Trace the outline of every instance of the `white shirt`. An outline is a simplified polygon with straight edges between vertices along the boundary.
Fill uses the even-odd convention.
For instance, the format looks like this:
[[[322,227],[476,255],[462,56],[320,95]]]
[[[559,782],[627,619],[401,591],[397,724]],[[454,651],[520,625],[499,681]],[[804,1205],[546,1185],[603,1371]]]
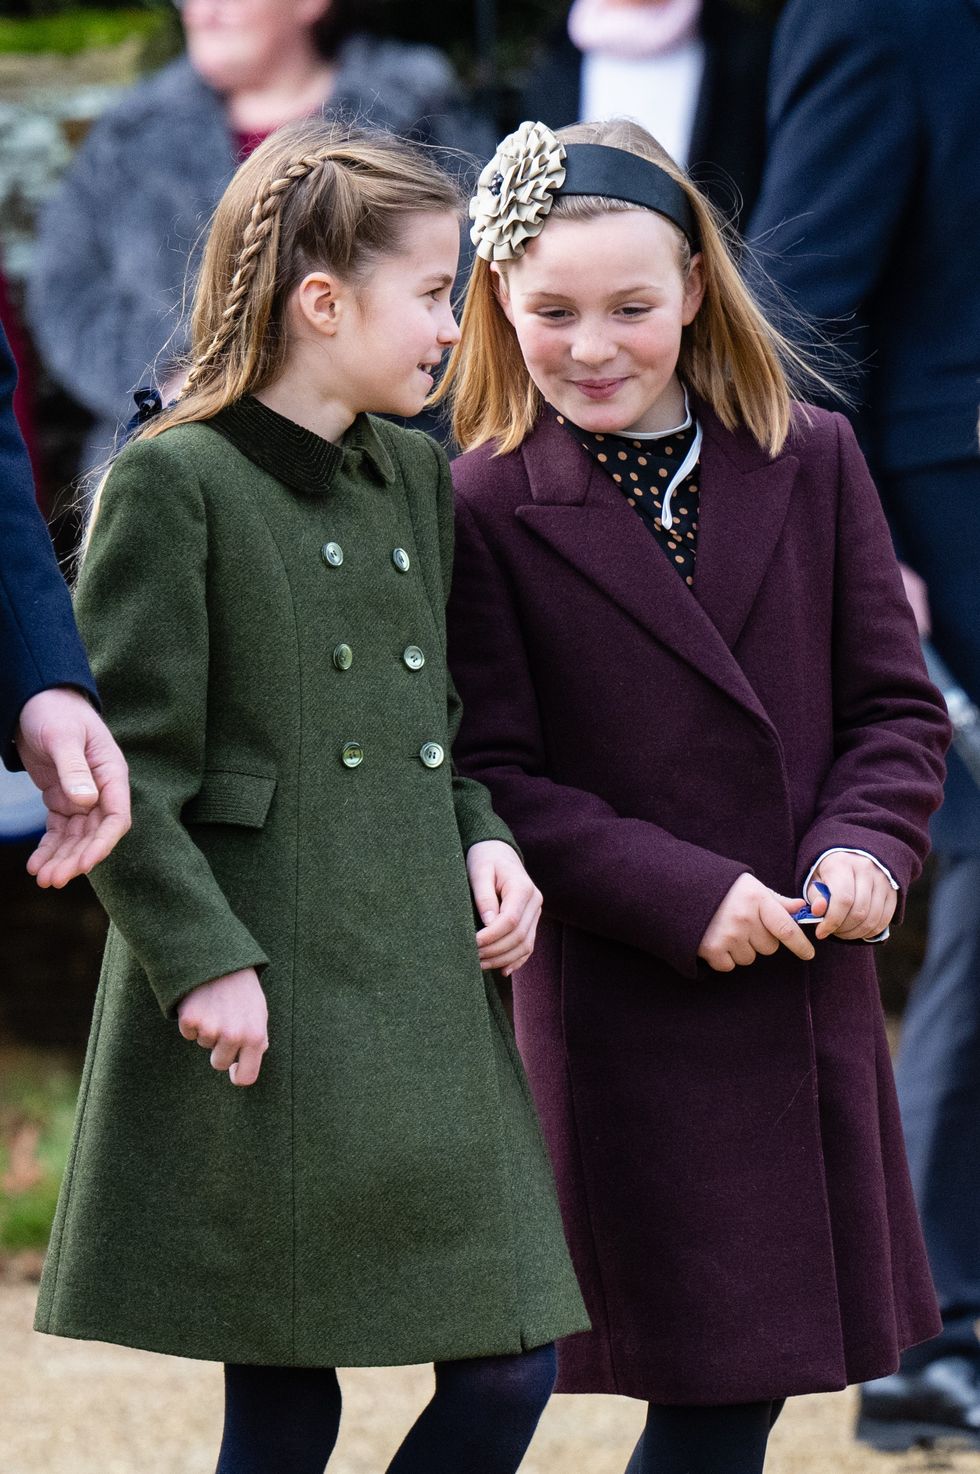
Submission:
[[[597,53],[586,54],[583,58],[579,117],[590,122],[625,117],[635,120],[651,133],[681,167],[687,165],[705,61],[704,44],[699,38],[691,38],[661,55],[632,59]]]

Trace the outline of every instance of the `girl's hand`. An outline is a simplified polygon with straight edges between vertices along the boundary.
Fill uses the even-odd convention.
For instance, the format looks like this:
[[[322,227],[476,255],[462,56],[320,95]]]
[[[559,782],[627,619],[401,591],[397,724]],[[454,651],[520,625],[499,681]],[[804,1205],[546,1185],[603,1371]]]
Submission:
[[[200,985],[187,994],[178,1005],[179,1030],[182,1036],[211,1051],[211,1066],[218,1071],[228,1071],[231,1082],[238,1086],[250,1086],[257,1080],[263,1056],[268,1046],[267,1022],[268,1016],[267,1002],[256,971],[252,968],[247,968]]]
[[[815,956],[814,948],[802,930],[792,919],[792,914],[804,906],[803,898],[791,899],[778,894],[745,872],[733,884],[707,927],[697,954],[714,970],[725,972],[751,964],[759,954],[772,956],[781,944],[802,960],[809,961]]]
[[[818,940],[834,934],[843,941],[866,940],[880,935],[890,924],[897,906],[898,894],[883,871],[868,856],[840,851],[829,854],[822,859],[812,879],[822,881],[832,893],[829,904],[812,888],[811,911],[822,918],[814,931]]]
[[[515,851],[503,841],[489,840],[473,844],[467,852],[466,861],[470,884],[477,910],[485,925],[476,936],[482,970],[498,969],[507,977],[525,963],[532,954],[543,897],[534,885]]]

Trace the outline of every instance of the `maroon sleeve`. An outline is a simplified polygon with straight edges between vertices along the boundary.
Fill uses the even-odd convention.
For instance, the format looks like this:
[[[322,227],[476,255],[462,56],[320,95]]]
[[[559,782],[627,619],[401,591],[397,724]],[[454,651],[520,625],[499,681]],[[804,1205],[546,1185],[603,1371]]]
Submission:
[[[928,848],[928,817],[939,806],[951,731],[942,698],[927,677],[913,615],[908,603],[879,498],[849,423],[837,415],[840,489],[834,595],[833,691],[835,744],[834,759],[819,794],[813,821],[800,844],[798,862],[801,881],[823,851],[836,847],[865,849],[890,869],[903,894],[919,873]]]

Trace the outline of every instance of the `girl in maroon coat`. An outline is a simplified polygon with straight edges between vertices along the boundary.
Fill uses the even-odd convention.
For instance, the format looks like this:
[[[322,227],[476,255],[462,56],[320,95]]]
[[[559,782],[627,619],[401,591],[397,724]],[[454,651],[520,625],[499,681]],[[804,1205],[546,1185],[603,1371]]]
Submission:
[[[559,132],[526,123],[498,148],[471,207],[478,255],[447,385],[464,454],[455,464],[459,530],[449,652],[467,711],[456,757],[489,786],[546,898],[535,958],[514,979],[518,1034],[557,1170],[566,1228],[594,1328],[562,1345],[558,1390],[629,1394],[651,1405],[629,1474],[758,1474],[770,1427],[786,1395],[839,1388],[893,1371],[902,1348],[936,1333],[939,1321],[910,1191],[870,943],[883,940],[924,857],[928,816],[939,802],[948,723],[925,669],[877,496],[846,419],[792,403],[787,373],[806,367],[745,292],[711,208],[656,143],[634,124],[582,125]]]

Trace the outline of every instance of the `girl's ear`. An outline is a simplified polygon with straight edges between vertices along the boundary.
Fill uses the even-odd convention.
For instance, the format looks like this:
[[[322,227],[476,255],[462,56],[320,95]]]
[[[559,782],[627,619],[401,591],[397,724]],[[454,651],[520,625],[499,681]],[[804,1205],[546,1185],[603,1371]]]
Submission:
[[[693,322],[703,302],[705,287],[703,257],[700,252],[692,257],[690,268],[684,286],[684,295],[682,309],[682,322],[685,327]]]
[[[324,272],[312,272],[303,278],[296,290],[295,304],[297,312],[302,322],[321,336],[331,337],[335,335],[346,304],[347,294],[339,278]]]
[[[506,278],[496,262],[492,262],[489,267],[493,289],[500,307],[510,324],[514,327],[514,319],[513,310]]]

